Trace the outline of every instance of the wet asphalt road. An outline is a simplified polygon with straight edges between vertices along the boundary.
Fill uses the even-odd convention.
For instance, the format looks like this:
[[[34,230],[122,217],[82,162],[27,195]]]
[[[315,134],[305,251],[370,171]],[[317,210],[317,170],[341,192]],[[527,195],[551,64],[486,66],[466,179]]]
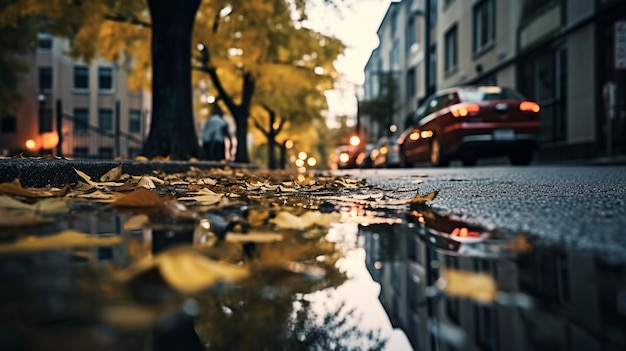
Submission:
[[[626,166],[533,166],[523,167],[501,166],[487,166],[470,168],[457,167],[439,169],[428,168],[338,171],[350,173],[386,190],[395,192],[417,189],[421,195],[434,190],[439,190],[438,196],[431,203],[431,207],[442,214],[450,214],[454,217],[479,223],[490,228],[524,232],[536,237],[540,243],[561,245],[568,250],[581,250],[602,256],[611,261],[626,263]],[[424,180],[421,184],[415,184],[416,179]]]

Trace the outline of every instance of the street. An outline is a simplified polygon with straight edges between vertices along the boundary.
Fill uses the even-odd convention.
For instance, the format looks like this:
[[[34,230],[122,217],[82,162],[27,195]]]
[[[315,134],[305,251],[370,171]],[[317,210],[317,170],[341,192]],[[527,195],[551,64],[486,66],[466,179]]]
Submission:
[[[417,179],[424,180],[417,189],[423,194],[435,190],[440,190],[431,206],[435,211],[486,226],[527,233],[549,243],[558,243],[574,249],[589,250],[626,263],[626,239],[623,234],[623,229],[626,225],[626,166],[535,166],[527,167],[487,166],[472,168],[425,168],[345,171],[390,191],[415,187],[411,182]]]
[[[367,225],[358,227],[366,252],[366,264],[373,279],[380,284],[379,298],[394,326],[403,330],[414,350],[574,350],[622,349],[626,344],[624,325],[626,310],[624,303],[626,251],[623,229],[626,224],[626,168],[622,166],[540,166],[526,167],[491,166],[471,168],[428,168],[352,171],[348,172],[382,188],[389,197],[401,196],[418,188],[421,195],[437,190],[438,194],[426,209],[411,210],[406,223],[399,225]]]

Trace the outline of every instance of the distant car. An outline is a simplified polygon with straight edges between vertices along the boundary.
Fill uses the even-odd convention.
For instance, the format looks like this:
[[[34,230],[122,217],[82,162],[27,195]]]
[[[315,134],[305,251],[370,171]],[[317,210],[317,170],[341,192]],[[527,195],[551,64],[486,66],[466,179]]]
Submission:
[[[479,157],[508,156],[512,164],[525,165],[530,163],[537,145],[539,130],[539,116],[540,106],[535,102],[524,98],[522,94],[510,88],[499,86],[462,86],[442,90],[429,97],[418,109],[411,122],[412,126],[399,135],[400,150],[403,165],[409,167],[419,161],[429,161],[432,166],[447,166],[452,159],[460,159],[464,165],[475,165]]]
[[[401,163],[400,151],[398,142],[396,137],[392,136],[386,137],[386,136],[378,139],[370,155],[372,167],[377,168],[384,168],[399,167]]]
[[[375,144],[373,143],[367,143],[364,148],[360,149],[356,157],[356,163],[357,167],[362,168],[370,168],[374,165],[372,165],[371,153],[374,148],[375,148]]]
[[[356,168],[356,159],[358,152],[358,148],[348,145],[342,145],[337,147],[335,151],[336,164],[338,169],[345,169]]]

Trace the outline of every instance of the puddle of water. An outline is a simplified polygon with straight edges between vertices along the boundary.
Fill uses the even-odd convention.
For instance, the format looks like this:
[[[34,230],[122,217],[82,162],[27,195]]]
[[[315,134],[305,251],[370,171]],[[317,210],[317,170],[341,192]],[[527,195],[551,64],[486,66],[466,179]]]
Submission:
[[[220,241],[213,233],[234,231],[240,216],[254,217],[255,210],[245,206],[207,213],[201,217],[178,215],[171,218],[159,213],[122,212],[97,207],[81,209],[81,216],[62,218],[37,230],[40,237],[72,229],[88,233],[91,238],[121,237],[120,243],[82,247],[65,243],[75,237],[51,244],[45,249],[14,249],[0,253],[0,350],[83,350],[86,344],[95,350],[169,350],[310,349],[383,350],[387,339],[396,339],[398,332],[393,330],[377,297],[376,285],[365,270],[363,249],[359,247],[356,223],[334,223],[328,228],[303,231],[269,229],[284,236],[283,240],[272,242],[242,242]],[[198,291],[182,293],[175,288],[189,289],[213,273],[207,262],[197,259],[197,255],[165,256],[178,250],[184,254],[191,252],[233,264],[234,269],[246,265],[250,266],[251,276],[237,282],[212,284]],[[34,233],[32,229],[2,231],[0,246],[9,245]],[[146,228],[130,228],[138,215],[147,218],[150,225]],[[144,264],[149,257],[155,259],[148,268]],[[379,312],[373,316],[371,306],[377,306]],[[120,272],[132,278],[120,279]],[[154,262],[156,257],[161,257],[160,265]],[[185,281],[175,283],[177,276]],[[176,271],[167,272],[168,265]]]
[[[380,298],[394,325],[404,330],[415,350],[453,349],[458,350],[573,350],[626,349],[626,266],[606,263],[603,259],[589,253],[566,250],[558,247],[544,247],[533,244],[531,239],[522,234],[499,232],[437,216],[428,211],[413,210],[405,224],[360,226],[358,234],[364,238],[367,253],[366,264],[372,276],[382,287]],[[453,294],[447,289],[456,282],[464,284],[462,293]],[[494,292],[485,287],[492,283],[496,286]],[[480,278],[483,285],[473,284]],[[445,274],[462,271],[461,275]]]
[[[445,350],[626,349],[626,266],[607,263],[587,253],[537,246],[527,235],[498,231],[436,215],[426,207],[374,209],[363,203],[325,207],[341,209],[341,220],[325,228],[305,231],[277,230],[268,224],[263,229],[283,236],[283,240],[267,242],[220,241],[221,233],[244,230],[246,221],[268,221],[267,203],[260,208],[236,207],[199,216],[170,215],[181,209],[170,209],[169,216],[162,213],[140,213],[151,224],[145,228],[129,225],[137,214],[96,207],[83,209],[80,216],[66,217],[38,229],[44,235],[75,228],[98,238],[120,238],[119,243],[93,245],[80,248],[53,249],[0,253],[0,350],[83,350],[85,344],[94,350],[228,350],[246,349]],[[201,285],[215,273],[213,266],[190,252],[233,264],[228,269],[249,265],[252,275],[236,282]],[[10,243],[31,233],[32,229],[0,232],[0,245]],[[205,287],[197,291],[182,293],[177,289],[193,289],[195,283]],[[145,263],[150,256],[163,258]]]

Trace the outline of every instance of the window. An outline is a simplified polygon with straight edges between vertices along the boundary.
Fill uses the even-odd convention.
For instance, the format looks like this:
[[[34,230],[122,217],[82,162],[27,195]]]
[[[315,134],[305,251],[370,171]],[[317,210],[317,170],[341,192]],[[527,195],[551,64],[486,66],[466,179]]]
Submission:
[[[43,66],[45,67],[39,67],[38,70],[38,74],[39,82],[38,80],[39,93],[51,92],[52,88],[52,68],[47,66]]]
[[[80,90],[84,91],[89,89],[89,69],[87,66],[77,65],[73,68],[74,78],[73,76],[74,84],[74,90]]]
[[[142,111],[133,109],[129,111],[129,124],[128,131],[131,133],[140,133],[141,131],[141,112]]]
[[[478,53],[486,49],[489,45],[493,43],[495,38],[495,4],[494,0],[483,0],[474,7],[473,14],[473,49],[474,53]]]
[[[430,68],[428,73],[427,71],[428,77],[428,86],[426,87],[427,91],[426,90],[427,95],[435,92],[437,83],[437,57],[436,46],[432,46],[430,49],[429,58],[428,56],[429,62],[429,66]]]
[[[39,114],[39,133],[51,132],[53,125],[53,112],[51,108],[44,106],[45,102],[43,102],[39,109],[38,116]]]
[[[98,150],[98,156],[103,159],[113,159],[113,148],[109,147],[100,147]]]
[[[397,13],[395,10],[391,15],[390,26],[391,24],[391,35],[392,39],[394,38],[397,31]]]
[[[458,42],[457,25],[455,25],[446,32],[444,41],[445,43],[445,72],[448,73],[456,69],[458,61],[457,48]]]
[[[74,114],[73,118],[74,122],[74,133],[85,133],[88,131],[89,123],[89,110],[85,108],[74,108]]]
[[[399,46],[399,41],[395,39],[392,49],[390,53],[390,60],[391,68],[396,70],[399,66],[399,53],[400,55]]]
[[[406,86],[407,98],[413,98],[416,93],[416,72],[415,68],[412,68],[408,70],[406,77]]]
[[[76,158],[87,158],[89,155],[89,151],[88,147],[74,147],[73,152],[73,157]]]
[[[413,50],[417,51],[416,36],[416,29],[415,22],[414,18],[410,18],[407,24],[405,36],[406,40],[405,39],[406,45],[406,52],[409,53]]]
[[[101,130],[104,131],[112,132],[113,130],[113,110],[111,109],[99,109],[98,112],[98,125]]]
[[[53,38],[51,34],[49,33],[38,33],[37,38],[38,36],[38,50],[43,51],[51,51],[53,44]]]
[[[0,118],[0,133],[14,133],[17,131],[16,118],[15,116],[11,115],[5,115]]]
[[[99,91],[113,92],[114,88],[114,73],[112,67],[98,67],[98,87]]]

